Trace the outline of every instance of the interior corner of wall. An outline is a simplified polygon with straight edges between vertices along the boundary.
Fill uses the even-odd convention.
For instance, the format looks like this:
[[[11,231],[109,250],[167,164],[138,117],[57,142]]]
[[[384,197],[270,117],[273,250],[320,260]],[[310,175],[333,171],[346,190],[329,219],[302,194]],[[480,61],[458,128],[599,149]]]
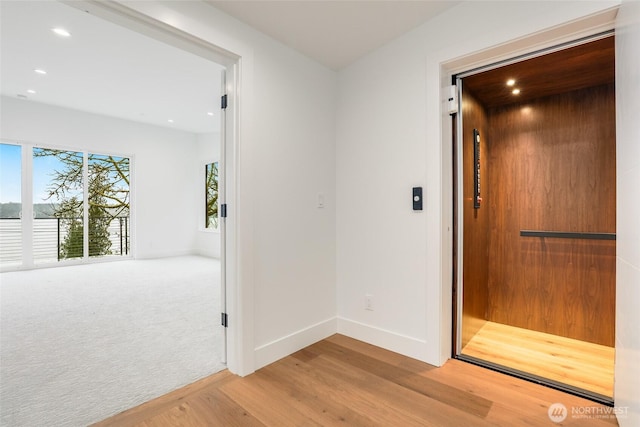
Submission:
[[[336,333],[337,329],[337,318],[334,317],[305,328],[261,346],[255,348],[255,370],[265,366],[332,335]]]

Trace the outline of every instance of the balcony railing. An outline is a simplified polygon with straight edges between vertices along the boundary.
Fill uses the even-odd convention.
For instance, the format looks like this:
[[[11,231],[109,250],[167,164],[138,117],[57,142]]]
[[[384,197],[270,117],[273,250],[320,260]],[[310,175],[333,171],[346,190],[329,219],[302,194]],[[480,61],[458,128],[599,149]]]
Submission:
[[[61,249],[69,233],[69,219],[49,218],[45,219],[37,218],[33,220],[33,257],[34,263],[58,262],[63,255]],[[22,236],[21,219],[8,218],[0,218],[0,265],[15,265],[22,263]],[[121,256],[128,255],[130,251],[130,224],[129,217],[116,217],[111,220],[106,230],[106,236],[111,244],[106,253],[93,254],[92,247],[93,237],[89,235],[90,256]],[[81,247],[77,253],[82,253]]]

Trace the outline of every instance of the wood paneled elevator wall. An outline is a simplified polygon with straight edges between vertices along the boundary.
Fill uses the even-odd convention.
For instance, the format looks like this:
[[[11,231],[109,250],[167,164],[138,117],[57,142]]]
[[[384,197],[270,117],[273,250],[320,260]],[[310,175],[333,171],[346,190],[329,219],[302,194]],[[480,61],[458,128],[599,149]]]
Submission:
[[[464,215],[462,347],[486,320],[614,347],[615,305],[615,241],[520,236],[520,230],[615,233],[616,227],[615,90],[613,82],[503,105],[485,106],[471,90],[463,90],[463,207]],[[481,208],[473,209],[473,128],[481,132]]]
[[[614,347],[615,303],[615,241],[555,238],[521,237],[520,230],[615,233],[616,180],[615,175],[615,112],[614,85],[607,85],[540,99],[523,105],[518,104],[489,110],[490,137],[487,179],[491,197],[488,209],[491,220],[489,242],[488,320]]]

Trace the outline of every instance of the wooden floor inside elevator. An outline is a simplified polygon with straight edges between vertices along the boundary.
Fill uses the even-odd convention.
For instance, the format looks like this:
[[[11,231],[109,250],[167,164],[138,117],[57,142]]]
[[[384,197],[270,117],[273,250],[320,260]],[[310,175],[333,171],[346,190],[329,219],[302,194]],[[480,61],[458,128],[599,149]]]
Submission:
[[[611,398],[613,397],[614,361],[614,348],[492,322],[486,322],[462,350],[463,355],[472,357],[582,389]]]

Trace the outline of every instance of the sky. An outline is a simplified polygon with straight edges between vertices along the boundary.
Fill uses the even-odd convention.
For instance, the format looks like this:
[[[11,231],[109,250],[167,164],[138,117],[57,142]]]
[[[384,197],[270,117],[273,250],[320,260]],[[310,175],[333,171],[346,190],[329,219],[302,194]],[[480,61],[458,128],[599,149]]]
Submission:
[[[0,203],[15,202],[21,202],[21,147],[16,145],[0,144]]]
[[[2,143],[0,146],[0,203],[17,202],[21,202],[21,146]],[[33,158],[33,203],[53,203],[57,200],[46,199],[48,184],[50,180],[51,174],[54,170],[62,168],[60,161],[52,157]]]

